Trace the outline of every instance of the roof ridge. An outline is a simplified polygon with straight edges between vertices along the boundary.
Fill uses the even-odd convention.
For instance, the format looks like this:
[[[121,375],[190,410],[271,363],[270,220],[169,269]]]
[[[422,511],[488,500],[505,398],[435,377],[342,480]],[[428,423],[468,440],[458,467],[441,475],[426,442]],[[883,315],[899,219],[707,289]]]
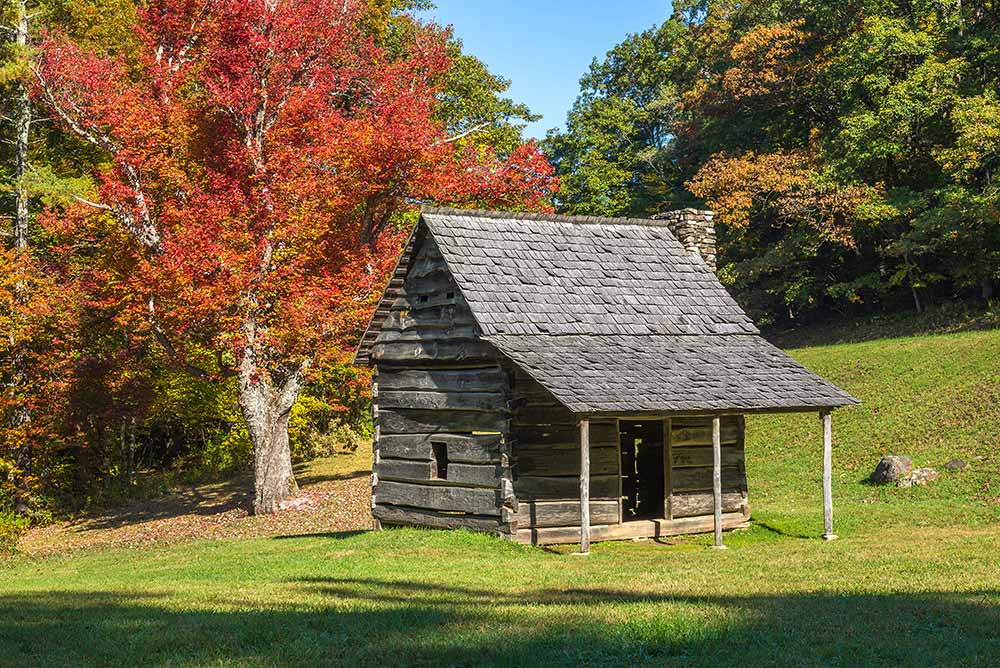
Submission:
[[[446,207],[438,207],[423,205],[421,209],[421,215],[462,216],[517,221],[536,221],[575,224],[594,224],[637,225],[649,227],[669,227],[669,222],[653,218],[606,217],[596,216],[574,216],[550,213],[488,210],[480,209],[466,209]],[[682,209],[678,211],[702,211],[694,209]]]

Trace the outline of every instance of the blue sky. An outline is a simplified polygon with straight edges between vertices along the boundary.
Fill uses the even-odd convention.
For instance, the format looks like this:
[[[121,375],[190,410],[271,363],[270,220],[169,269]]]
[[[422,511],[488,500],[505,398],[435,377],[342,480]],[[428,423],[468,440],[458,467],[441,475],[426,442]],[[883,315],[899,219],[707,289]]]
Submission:
[[[543,119],[527,128],[526,136],[542,138],[548,128],[561,126],[579,91],[579,80],[595,57],[601,57],[628,34],[644,30],[665,20],[670,12],[670,0],[576,0],[436,0],[437,8],[427,13],[428,17],[446,25],[453,25],[457,36],[463,40],[466,51],[483,60],[493,72],[513,81],[509,94],[513,99],[526,103],[534,112],[543,114]]]

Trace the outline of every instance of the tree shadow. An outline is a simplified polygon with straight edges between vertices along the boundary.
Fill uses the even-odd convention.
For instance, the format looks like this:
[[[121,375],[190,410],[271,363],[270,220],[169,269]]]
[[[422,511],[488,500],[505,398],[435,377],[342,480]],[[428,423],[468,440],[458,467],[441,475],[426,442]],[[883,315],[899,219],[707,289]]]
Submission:
[[[766,522],[754,521],[753,527],[784,537],[807,540],[815,540],[815,534],[810,534],[803,532],[795,532],[782,529]]]
[[[288,581],[291,591],[271,603],[257,598],[249,610],[246,601],[198,599],[195,609],[180,608],[167,592],[142,594],[93,591],[60,591],[0,597],[0,668],[47,666],[378,666],[686,666],[990,666],[1000,657],[1000,593],[995,589],[961,593],[923,592],[878,592],[842,595],[820,591],[787,594],[697,595],[683,591],[654,594],[622,588],[506,588],[500,583],[492,589],[399,579],[351,578],[307,578]]]
[[[107,509],[71,522],[68,527],[73,531],[84,531],[109,529],[187,515],[210,516],[238,510],[249,512],[252,504],[252,481],[245,475],[227,481],[206,485],[184,485],[171,490],[168,494],[152,499],[131,501],[120,507]]]

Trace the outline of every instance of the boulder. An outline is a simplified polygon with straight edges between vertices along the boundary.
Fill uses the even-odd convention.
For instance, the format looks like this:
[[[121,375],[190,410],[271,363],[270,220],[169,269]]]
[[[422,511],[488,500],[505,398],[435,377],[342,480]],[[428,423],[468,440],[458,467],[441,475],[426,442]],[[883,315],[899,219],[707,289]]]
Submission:
[[[940,475],[937,471],[931,468],[924,467],[914,470],[908,478],[910,485],[914,485],[921,486],[939,479]]]
[[[951,471],[960,471],[965,469],[969,466],[964,460],[955,458],[951,460],[946,464],[945,464],[944,468]]]
[[[893,455],[884,456],[868,479],[875,484],[882,484],[897,483],[901,480],[907,479],[913,471],[913,463],[908,457]]]

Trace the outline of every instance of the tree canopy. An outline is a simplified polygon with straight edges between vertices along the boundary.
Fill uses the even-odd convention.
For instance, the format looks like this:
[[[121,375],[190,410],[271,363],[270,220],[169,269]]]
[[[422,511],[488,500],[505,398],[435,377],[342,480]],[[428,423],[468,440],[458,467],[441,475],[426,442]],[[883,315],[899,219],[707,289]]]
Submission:
[[[552,131],[546,142],[561,180],[559,207],[569,213],[644,216],[673,207],[702,206],[716,210],[721,226],[721,275],[755,316],[767,323],[831,309],[892,308],[909,300],[919,309],[928,301],[975,294],[989,298],[1000,275],[1000,193],[996,180],[1000,148],[997,101],[1000,78],[1000,7],[994,2],[850,0],[836,3],[793,0],[691,0],[675,4],[675,14],[662,25],[628,38],[591,66],[564,131]]]

